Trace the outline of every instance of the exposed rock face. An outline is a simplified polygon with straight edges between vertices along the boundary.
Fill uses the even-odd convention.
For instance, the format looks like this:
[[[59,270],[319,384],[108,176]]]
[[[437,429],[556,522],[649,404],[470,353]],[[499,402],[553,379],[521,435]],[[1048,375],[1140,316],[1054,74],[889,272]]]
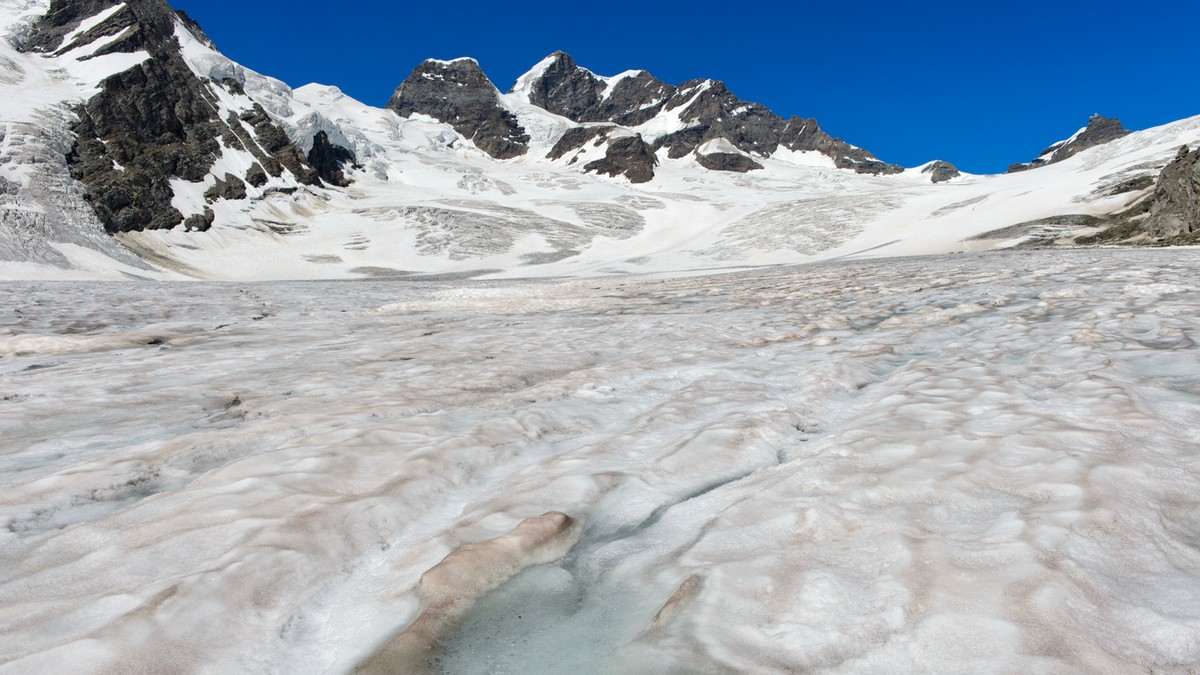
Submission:
[[[303,183],[316,184],[319,179],[283,131],[258,108],[252,122],[259,141],[250,138],[238,120],[222,120],[217,112],[218,100],[208,83],[197,77],[183,60],[175,33],[177,21],[202,41],[211,44],[190,19],[182,19],[162,0],[128,0],[118,12],[64,46],[62,40],[84,20],[120,3],[116,0],[53,0],[47,14],[40,20],[22,48],[58,54],[92,44],[102,45],[93,55],[147,51],[150,57],[140,64],[103,80],[100,93],[78,108],[79,121],[72,130],[78,141],[68,157],[72,176],[85,186],[85,197],[109,232],[172,228],[184,221],[184,215],[172,207],[171,178],[202,182],[221,153],[221,143],[261,154],[268,171],[277,176],[284,166]],[[189,220],[189,227],[205,230]]]
[[[930,175],[932,183],[937,183],[945,182],[962,175],[959,171],[952,163],[939,160],[931,163],[922,170],[922,173]]]
[[[473,59],[463,58],[448,62],[429,60],[419,65],[395,92],[386,107],[405,117],[417,113],[427,115],[448,124],[486,153],[498,159],[508,159],[523,155],[528,151],[529,136],[518,122],[516,117],[501,105],[498,92]]]
[[[198,231],[203,232],[210,229],[215,219],[215,214],[211,208],[205,207],[203,214],[196,214],[189,217],[184,221],[184,225],[185,231]]]
[[[1160,173],[1152,193],[1126,210],[1113,216],[1114,225],[1094,236],[1078,240],[1077,243],[1117,242],[1163,244],[1200,244],[1200,148],[1191,150],[1185,145],[1179,151],[1173,161],[1166,165]]]
[[[262,187],[270,180],[266,172],[260,164],[255,163],[247,170],[246,179],[247,183],[255,187]]]
[[[239,178],[227,172],[222,179],[218,179],[205,193],[206,200],[210,203],[217,201],[218,199],[235,200],[245,199],[247,195],[246,184]]]
[[[552,61],[539,77],[534,81],[528,94],[530,102],[548,111],[568,117],[577,121],[596,121],[588,118],[596,116],[594,112],[601,101],[601,92],[608,86],[585,69],[579,68],[569,55],[560,51],[551,56]]]
[[[658,163],[653,150],[639,135],[618,138],[609,142],[605,158],[585,165],[584,170],[615,176],[624,175],[633,183],[643,183],[652,180],[654,176],[653,168]]]
[[[665,113],[682,107],[677,116],[690,127],[659,139],[657,147],[668,147],[668,157],[679,158],[692,152],[702,143],[716,139],[728,140],[739,149],[762,156],[768,155],[778,148],[780,132],[785,123],[760,104],[743,102],[726,89],[723,83],[707,80],[693,80],[682,84],[664,108]]]
[[[1086,149],[1107,143],[1132,133],[1123,128],[1119,119],[1106,117],[1096,114],[1091,117],[1087,126],[1071,139],[1054,144],[1044,150],[1037,158],[1030,162],[1011,165],[1007,172],[1012,173],[1027,170],[1062,161]]]
[[[1160,239],[1185,239],[1189,241],[1200,239],[1200,148],[1191,151],[1184,145],[1173,161],[1164,168],[1158,180],[1144,227],[1150,236]]]
[[[815,119],[792,117],[787,123],[781,133],[780,144],[789,149],[796,151],[815,151],[832,158],[837,168],[853,170],[861,174],[885,175],[903,172],[903,167],[883,162],[866,150],[849,144],[824,132]]]
[[[677,86],[666,85],[644,71],[615,78],[599,78],[579,66],[565,53],[557,52],[533,79],[523,85],[531,103],[578,122],[608,122],[628,127],[635,127],[663,114],[675,114],[685,124],[681,130],[655,138],[651,143],[654,150],[668,148],[668,157],[676,159],[686,156],[708,141],[724,138],[745,153],[766,157],[782,146],[792,150],[819,152],[833,158],[837,166],[863,173],[885,174],[901,172],[903,168],[882,162],[866,151],[828,136],[814,120],[795,118],[785,121],[760,104],[744,102],[729,91],[723,83],[710,80],[692,80]]]
[[[569,55],[560,51],[548,57],[551,62],[530,84],[528,95],[530,103],[578,122],[611,122],[624,126],[635,126],[652,118],[660,112],[676,89],[658,80],[643,70],[630,77],[623,78],[611,87],[609,83],[577,65]]]
[[[253,126],[256,140],[244,144],[248,147],[258,146],[266,151],[275,162],[269,162],[268,170],[278,165],[288,170],[302,183],[310,185],[321,185],[317,171],[308,165],[304,153],[291,142],[284,130],[274,123],[263,107],[255,102],[252,109],[241,114],[240,120]],[[279,176],[279,171],[271,171],[272,175]],[[231,127],[239,126],[230,121]]]
[[[754,170],[762,169],[762,166],[744,154],[724,152],[715,152],[706,154],[697,153],[696,157],[699,164],[711,170],[744,173]]]
[[[353,152],[343,147],[331,144],[327,132],[322,130],[315,134],[312,147],[307,156],[308,163],[312,166],[322,180],[330,184],[345,187],[350,184],[344,173],[343,168],[346,163],[354,164],[355,156]]]
[[[547,158],[553,160],[559,159],[568,153],[581,148],[594,139],[604,137],[617,127],[610,126],[581,126],[569,129],[562,135],[548,154]],[[603,143],[602,139],[596,143]]]
[[[592,114],[599,121],[607,119],[624,126],[637,126],[653,118],[660,112],[676,89],[662,82],[645,71],[639,71],[636,75],[620,80]]]
[[[73,265],[55,244],[67,243],[98,251],[133,268],[151,270],[148,265],[106,233],[93,208],[83,197],[83,187],[71,178],[67,155],[76,142],[70,127],[71,121],[58,114],[45,114],[35,121],[7,123],[0,132],[0,172],[15,165],[24,165],[29,179],[13,181],[0,175],[0,260],[38,263],[68,269]]]

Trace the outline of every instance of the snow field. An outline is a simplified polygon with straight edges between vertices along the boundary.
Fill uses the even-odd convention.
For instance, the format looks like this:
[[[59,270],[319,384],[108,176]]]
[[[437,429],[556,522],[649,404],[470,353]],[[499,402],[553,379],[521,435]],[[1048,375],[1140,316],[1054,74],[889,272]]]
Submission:
[[[1200,365],[1192,339],[1200,309],[1193,250],[998,253],[811,265],[682,278],[646,276],[567,281],[7,284],[0,342],[0,673],[164,671],[298,673],[349,672],[419,616],[418,579],[459,547],[508,535],[523,520],[556,510],[583,521],[578,543],[553,562],[531,565],[478,601],[436,649],[436,669],[446,673],[819,672],[1184,672],[1200,665],[1200,455]]]

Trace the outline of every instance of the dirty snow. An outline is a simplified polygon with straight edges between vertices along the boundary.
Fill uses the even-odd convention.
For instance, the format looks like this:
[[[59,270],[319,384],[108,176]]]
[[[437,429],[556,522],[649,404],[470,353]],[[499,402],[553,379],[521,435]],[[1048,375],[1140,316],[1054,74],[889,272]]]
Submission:
[[[436,651],[436,670],[447,673],[1186,672],[1200,668],[1200,363],[1195,343],[1200,300],[1194,250],[995,253],[760,269],[715,276],[613,278],[567,281],[384,281],[227,284],[30,282],[5,284],[0,327],[0,673],[346,673],[406,627],[418,614],[417,579],[459,546],[504,537],[523,520],[556,510],[584,521],[580,540],[562,558],[530,566],[478,601]]]

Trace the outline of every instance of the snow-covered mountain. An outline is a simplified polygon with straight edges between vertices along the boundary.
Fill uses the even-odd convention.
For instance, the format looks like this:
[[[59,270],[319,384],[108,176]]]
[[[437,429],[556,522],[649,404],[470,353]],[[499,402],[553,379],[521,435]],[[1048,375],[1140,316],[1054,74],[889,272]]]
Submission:
[[[326,85],[294,89],[226,59],[193,22],[160,0],[0,0],[0,226],[0,276],[9,278],[120,277],[237,279],[346,278],[424,274],[547,276],[748,266],[868,255],[887,256],[968,251],[1093,236],[1117,222],[1125,236],[1144,237],[1136,213],[1149,213],[1157,176],[1184,146],[1200,143],[1200,117],[1128,135],[1088,133],[1053,146],[1038,170],[995,176],[964,175],[943,161],[904,170],[823,132],[814,119],[781,118],[708,79],[669,85],[640,70],[598,77],[561,52],[548,56],[502,94],[471,58],[418,64],[384,109],[367,106]],[[1083,149],[1078,140],[1105,137]]]
[[[502,93],[471,59],[419,63],[384,109],[367,106],[326,85],[291,88],[225,59],[195,24],[159,0],[0,0],[0,271],[6,304],[0,315],[0,675],[168,673],[215,675],[658,673],[1200,673],[1200,274],[1193,249],[991,250],[1059,242],[1195,242],[1200,220],[1200,117],[1130,134],[1101,117],[1013,174],[972,177],[938,160],[904,170],[823,133],[815,120],[783,119],[709,81],[667,84],[640,70],[603,78],[554,53]],[[144,279],[310,279],[277,283],[145,283]],[[722,270],[718,273],[621,275],[617,272]],[[318,280],[391,276],[368,284]],[[860,259],[964,251],[963,255]]]

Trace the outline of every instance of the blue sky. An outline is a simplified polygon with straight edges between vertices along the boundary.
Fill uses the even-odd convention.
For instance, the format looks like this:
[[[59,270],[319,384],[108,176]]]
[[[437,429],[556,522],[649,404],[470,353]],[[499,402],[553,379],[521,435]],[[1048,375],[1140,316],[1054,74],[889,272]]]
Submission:
[[[834,2],[745,5],[704,1],[673,4],[622,1],[602,3],[463,2],[384,2],[173,0],[172,4],[194,16],[226,55],[250,68],[297,86],[312,82],[336,85],[363,102],[382,106],[399,83],[425,58],[475,57],[501,91],[550,52],[562,49],[600,76],[641,68],[672,84],[694,78],[722,79],[739,98],[763,103],[782,116],[815,117],[829,133],[866,148],[884,160],[910,166],[942,158],[974,173],[1002,172],[1010,163],[1031,159],[1046,146],[1075,132],[1093,112],[1119,117],[1127,128],[1140,129],[1200,114],[1200,83],[1195,76],[1200,3],[1174,1],[1133,3],[1012,0],[1008,2]]]

